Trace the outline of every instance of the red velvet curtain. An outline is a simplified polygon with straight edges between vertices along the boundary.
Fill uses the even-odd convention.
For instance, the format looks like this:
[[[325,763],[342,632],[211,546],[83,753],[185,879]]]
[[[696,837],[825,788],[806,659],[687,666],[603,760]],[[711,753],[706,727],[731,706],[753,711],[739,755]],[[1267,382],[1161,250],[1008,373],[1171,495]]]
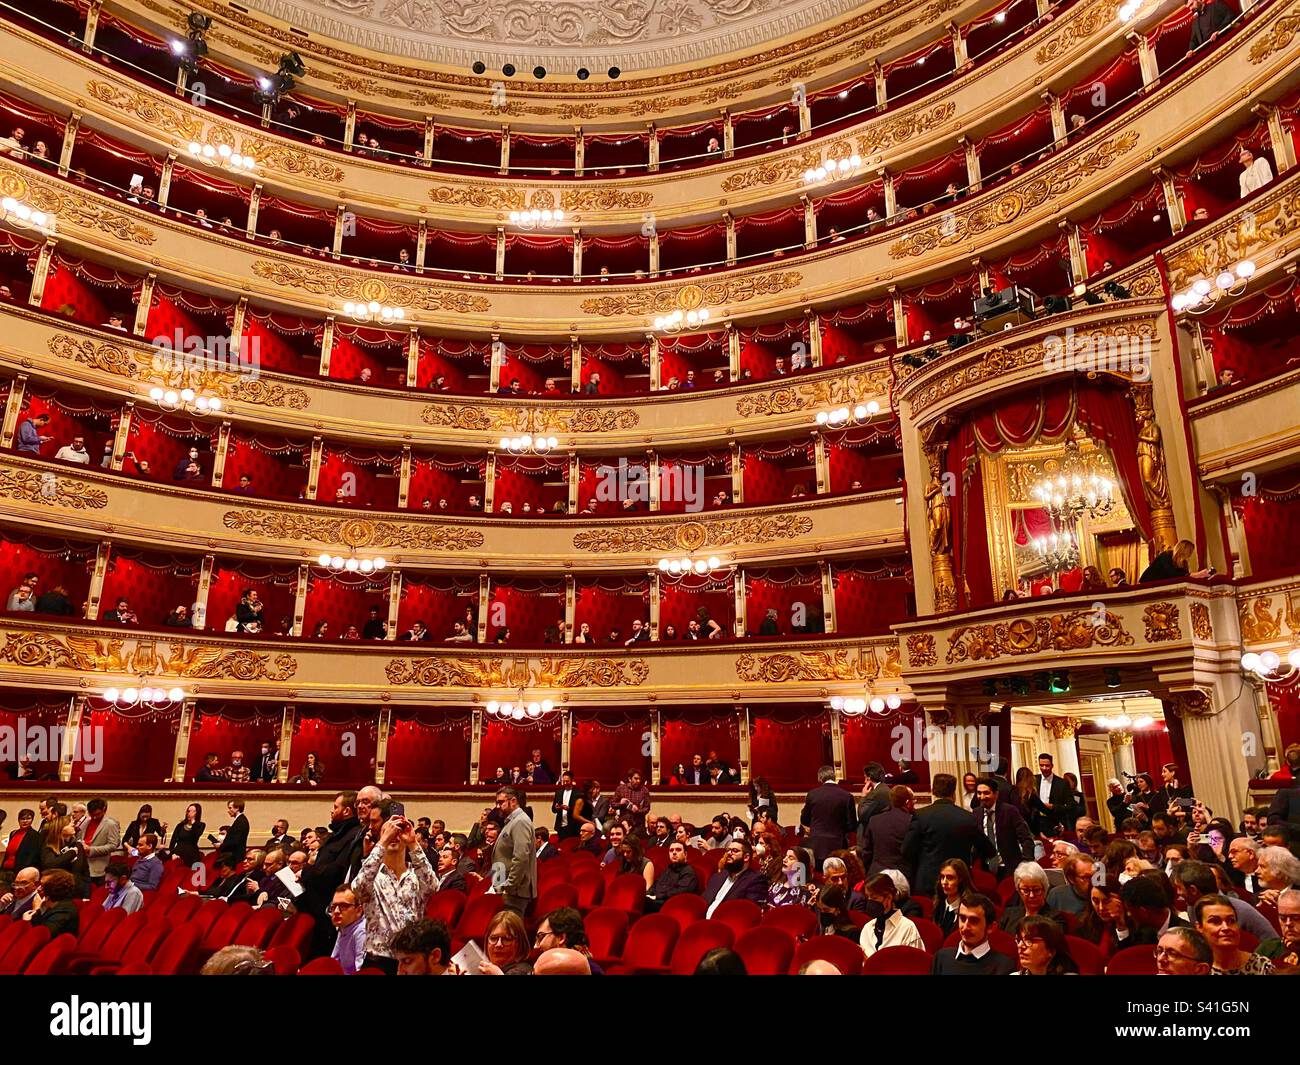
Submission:
[[[189,780],[204,766],[207,753],[217,753],[221,768],[229,765],[231,752],[236,749],[243,752],[245,763],[251,766],[263,741],[278,746],[283,715],[283,706],[239,703],[224,706],[200,704],[191,736],[186,767]]]
[[[900,712],[884,719],[869,714],[842,717],[842,730],[845,753],[845,772],[848,783],[857,788],[864,779],[863,767],[870,762],[878,762],[892,773],[900,750],[910,755],[925,754],[925,746],[923,741],[918,752],[915,741],[918,734],[924,742],[925,731],[924,715],[915,707],[905,705]],[[919,779],[913,790],[924,790],[929,785],[929,767],[924,758],[908,758]],[[1006,736],[1009,749],[1010,734],[1007,728]]]
[[[571,739],[570,766],[578,779],[598,779],[611,790],[617,781],[625,779],[630,770],[635,769],[647,780],[650,771],[649,742],[649,711],[608,711],[578,711],[574,713]]]
[[[84,716],[72,770],[72,782],[100,785],[153,785],[169,779],[172,773],[180,710],[178,706],[166,712],[112,709],[92,704]]]
[[[508,723],[493,719],[485,719],[480,749],[480,774],[483,780],[492,780],[499,768],[507,772],[513,767],[523,768],[531,757],[531,750],[540,748],[543,758],[554,772],[558,773],[561,749],[561,728],[558,720],[553,718],[539,722]],[[615,781],[609,781],[608,791],[612,792]]]
[[[682,707],[661,709],[661,732],[660,763],[665,782],[669,778],[678,764],[690,765],[693,754],[707,755],[709,751],[716,751],[720,759],[734,767],[738,766],[740,757],[738,716],[732,707]]]
[[[798,790],[814,787],[819,767],[832,764],[829,716],[825,708],[778,708],[752,707],[751,712],[751,778],[765,777],[776,790]]]
[[[471,715],[467,712],[394,707],[385,767],[385,784],[392,788],[424,788],[463,787],[469,783]]]
[[[1280,736],[1279,740],[1282,751],[1292,744],[1300,743],[1300,686],[1294,684],[1288,685],[1268,684],[1268,694],[1277,715]]]
[[[323,771],[323,779],[329,787],[357,788],[375,782],[375,759],[377,748],[377,708],[336,706],[299,707],[295,720],[291,771],[296,774],[304,763],[308,753],[314,752]]]

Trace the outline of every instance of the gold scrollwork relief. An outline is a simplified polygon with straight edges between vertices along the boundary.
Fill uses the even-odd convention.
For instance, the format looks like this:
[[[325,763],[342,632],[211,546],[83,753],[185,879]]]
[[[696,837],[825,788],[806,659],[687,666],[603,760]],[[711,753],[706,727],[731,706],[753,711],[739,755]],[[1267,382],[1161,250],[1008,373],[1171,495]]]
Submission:
[[[856,372],[845,377],[780,387],[756,395],[743,397],[736,404],[737,413],[743,418],[780,415],[829,406],[863,402],[863,397],[874,395],[887,396],[889,391],[890,375],[888,368]]]
[[[5,645],[0,652],[0,659],[23,668],[42,669],[64,669],[86,672],[125,673],[146,676],[158,675],[182,678],[281,682],[295,676],[298,666],[296,659],[288,654],[271,655],[246,649],[229,649],[172,643],[166,660],[159,657],[154,641],[142,641],[124,653],[127,641],[120,639],[100,639],[92,637],[10,632],[5,634]]]
[[[243,535],[275,540],[308,541],[319,544],[345,544],[353,548],[398,548],[428,551],[476,549],[483,545],[484,535],[476,530],[461,527],[409,522],[376,521],[349,517],[320,517],[304,514],[244,510],[227,512],[223,517],[223,526]]]
[[[881,667],[876,658],[873,648],[867,647],[855,653],[845,650],[766,654],[743,654],[735,660],[737,678],[744,682],[769,684],[799,681],[871,681],[881,675]]]
[[[659,288],[634,289],[624,293],[583,300],[581,307],[584,313],[604,317],[624,315],[646,315],[702,306],[718,307],[722,305],[747,302],[758,297],[776,295],[799,287],[803,279],[801,273],[789,272],[757,274],[731,279],[721,279],[669,289]]]
[[[1151,643],[1181,640],[1182,636],[1179,620],[1179,611],[1176,603],[1164,601],[1149,605],[1144,609],[1143,616],[1146,640]]]
[[[30,206],[55,217],[61,227],[72,226],[98,231],[122,243],[150,246],[156,243],[157,235],[153,230],[137,222],[126,213],[111,208],[80,192],[45,182],[20,172],[16,164],[0,163],[0,195],[24,201]]]
[[[52,472],[0,469],[0,497],[49,506],[75,510],[96,510],[106,508],[109,497],[106,492],[85,482],[66,479]]]
[[[427,657],[415,659],[393,659],[384,668],[390,684],[401,686],[414,685],[430,687],[492,688],[503,687],[574,688],[595,687],[604,688],[641,686],[649,675],[648,663],[643,659],[626,660],[605,658],[579,659],[543,658],[534,665],[530,659],[503,660],[494,658],[476,659]]]
[[[680,549],[688,551],[741,544],[763,544],[786,540],[809,533],[814,525],[807,516],[774,515],[761,517],[731,519],[703,522],[687,522],[679,525],[651,524],[626,527],[607,527],[585,530],[575,535],[573,541],[575,548],[596,553],[624,553]]]
[[[1242,602],[1239,606],[1240,625],[1243,642],[1247,644],[1266,643],[1279,640],[1284,618],[1283,609],[1272,610],[1272,597],[1263,597],[1253,599],[1248,605]]]
[[[279,287],[301,291],[332,300],[365,302],[376,301],[385,304],[407,307],[427,312],[484,313],[491,310],[491,303],[486,297],[442,288],[432,285],[389,280],[359,274],[343,273],[315,266],[311,267],[268,260],[257,260],[253,265],[253,274]]]
[[[927,667],[937,664],[937,655],[934,635],[923,633],[919,633],[907,636],[907,655],[910,666],[914,667]]]
[[[1213,630],[1208,607],[1204,603],[1194,602],[1189,607],[1192,630],[1195,637],[1202,640],[1213,640]]]
[[[949,635],[946,660],[949,664],[970,661],[992,660],[1005,656],[1021,656],[1046,652],[1082,650],[1096,646],[1116,647],[1133,645],[1135,638],[1124,629],[1122,619],[1106,610],[1103,624],[1097,624],[1098,614],[1089,608],[1045,617],[1022,617],[1003,622],[960,627]]]
[[[421,410],[421,420],[427,424],[440,427],[489,432],[560,432],[589,433],[633,429],[639,424],[639,415],[633,410],[612,410],[590,407],[564,408],[530,408],[429,405]]]

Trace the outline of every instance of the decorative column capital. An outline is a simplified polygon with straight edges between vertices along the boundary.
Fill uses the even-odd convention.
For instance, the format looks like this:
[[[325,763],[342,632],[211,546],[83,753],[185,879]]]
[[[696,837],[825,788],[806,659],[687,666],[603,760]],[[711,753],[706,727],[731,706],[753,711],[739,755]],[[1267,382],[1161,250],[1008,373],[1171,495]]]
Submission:
[[[1078,729],[1086,723],[1081,719],[1073,717],[1049,717],[1044,719],[1044,723],[1057,741],[1073,739]]]
[[[1125,747],[1129,747],[1133,746],[1134,740],[1132,733],[1122,729],[1118,729],[1109,732],[1109,741],[1112,751]]]

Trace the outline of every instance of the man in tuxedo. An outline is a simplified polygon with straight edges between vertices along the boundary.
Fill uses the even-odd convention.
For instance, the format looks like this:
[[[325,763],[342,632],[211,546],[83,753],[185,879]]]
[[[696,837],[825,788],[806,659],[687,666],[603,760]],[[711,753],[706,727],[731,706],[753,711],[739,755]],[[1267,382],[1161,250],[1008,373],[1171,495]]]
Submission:
[[[237,862],[242,860],[246,852],[250,827],[248,819],[243,812],[245,805],[244,799],[238,799],[227,802],[227,814],[233,819],[219,848],[221,852],[231,855]]]
[[[1252,899],[1262,890],[1258,874],[1258,853],[1261,848],[1260,844],[1243,835],[1233,839],[1228,845],[1228,855],[1230,866],[1229,877],[1236,885],[1238,889]]]
[[[261,746],[257,764],[254,769],[254,779],[260,782],[267,783],[276,781],[278,774],[279,762],[278,751],[273,751],[270,743],[264,742]]]
[[[289,824],[287,820],[280,819],[274,822],[272,834],[265,844],[265,848],[269,850],[277,847],[288,848],[297,842],[288,834]]]
[[[808,830],[808,844],[813,851],[816,864],[819,869],[825,858],[833,852],[846,847],[848,835],[855,831],[857,823],[857,810],[851,794],[835,782],[835,772],[832,766],[822,766],[818,772],[818,786],[808,793],[800,817],[800,825]]]
[[[991,857],[995,846],[981,830],[979,822],[973,813],[955,804],[957,781],[952,774],[941,773],[935,775],[932,782],[933,804],[918,811],[903,842],[903,854],[909,866],[917,872],[911,883],[915,894],[931,894],[934,890],[942,863],[952,859],[960,859],[970,866],[974,857]]]
[[[710,784],[710,773],[701,754],[697,753],[692,756],[691,764],[686,769],[686,777],[684,783],[690,786],[704,786]]]
[[[896,868],[911,880],[911,867],[903,855],[902,846],[914,817],[914,795],[909,787],[898,785],[890,789],[891,807],[871,817],[861,838],[861,856],[868,879],[876,873]]]
[[[705,888],[704,897],[706,904],[705,918],[710,918],[723,901],[746,898],[761,906],[765,905],[767,900],[767,881],[765,876],[749,867],[752,854],[752,846],[747,839],[732,839],[725,847],[723,868],[712,876]]]
[[[1000,797],[995,779],[985,777],[978,782],[975,793],[978,807],[975,812],[985,836],[993,842],[996,852],[985,860],[989,871],[1001,879],[1012,874],[1019,863],[1034,861],[1034,847],[1032,835],[1027,824],[1017,809],[1008,803],[998,801]]]
[[[561,774],[560,783],[555,792],[551,809],[555,814],[554,829],[561,839],[577,836],[580,826],[574,815],[574,807],[581,794],[574,784],[572,774],[567,770]]]
[[[24,867],[17,874],[9,891],[0,898],[0,916],[6,916],[19,921],[32,907],[36,900],[36,892],[40,882],[40,870],[34,867]]]
[[[1035,793],[1030,797],[1030,826],[1036,834],[1046,836],[1058,834],[1062,825],[1073,823],[1074,800],[1068,783],[1054,774],[1054,759],[1050,754],[1041,753],[1038,758],[1040,774]]]
[[[1017,969],[1017,963],[1007,956],[993,951],[988,938],[989,929],[994,926],[996,911],[993,903],[987,896],[968,891],[960,900],[958,912],[958,926],[959,942],[956,947],[944,948],[937,952],[931,969],[932,975],[1009,975]]]
[[[863,849],[867,835],[868,822],[875,815],[889,810],[892,806],[891,787],[884,783],[885,774],[883,766],[874,761],[864,766],[864,785],[857,806],[857,841],[860,855]],[[870,863],[864,858],[864,867]]]

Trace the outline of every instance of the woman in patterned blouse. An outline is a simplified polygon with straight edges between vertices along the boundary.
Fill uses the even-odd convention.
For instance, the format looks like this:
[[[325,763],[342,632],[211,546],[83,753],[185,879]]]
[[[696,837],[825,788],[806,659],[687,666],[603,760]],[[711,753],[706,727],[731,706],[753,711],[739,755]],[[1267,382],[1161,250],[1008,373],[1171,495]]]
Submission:
[[[437,879],[409,820],[400,814],[390,816],[382,826],[378,842],[363,863],[351,886],[359,904],[364,908],[366,924],[366,965],[378,968],[391,975],[396,975],[397,965],[389,950],[390,939],[403,927],[423,916],[426,903],[437,887]]]

